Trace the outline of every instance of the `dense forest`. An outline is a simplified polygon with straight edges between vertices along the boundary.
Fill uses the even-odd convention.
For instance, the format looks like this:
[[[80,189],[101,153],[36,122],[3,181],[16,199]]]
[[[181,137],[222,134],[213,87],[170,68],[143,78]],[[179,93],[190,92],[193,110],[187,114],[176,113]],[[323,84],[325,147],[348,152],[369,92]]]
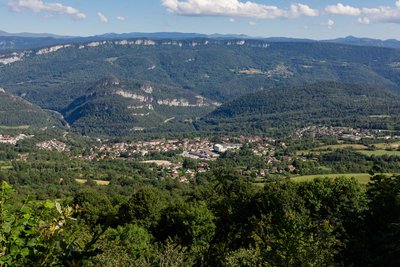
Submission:
[[[386,89],[366,85],[346,84],[330,82],[319,83],[295,87],[277,88],[263,90],[240,97],[221,106],[197,123],[199,128],[210,128],[215,130],[252,131],[267,131],[272,128],[296,128],[308,125],[325,125],[348,126],[372,129],[399,129],[399,95]]]
[[[325,266],[397,266],[399,262],[399,208],[400,177],[389,177],[375,176],[366,188],[361,187],[355,180],[340,178],[334,180],[320,179],[304,183],[280,182],[270,183],[260,188],[226,170],[220,169],[217,173],[195,186],[182,187],[164,181],[157,188],[146,185],[126,186],[125,194],[113,187],[103,190],[93,185],[78,190],[71,199],[52,201],[39,201],[16,195],[11,186],[4,182],[1,187],[1,219],[2,225],[0,239],[2,246],[0,261],[3,266],[40,266],[208,266]]]
[[[388,91],[398,92],[399,50],[395,49],[372,47],[359,47],[332,43],[312,42],[269,42],[265,40],[220,40],[201,38],[183,40],[166,40],[132,39],[73,44],[31,50],[15,54],[20,60],[0,66],[0,84],[7,92],[20,96],[44,109],[60,112],[72,128],[83,135],[112,136],[136,135],[138,131],[155,132],[184,132],[217,130],[231,132],[263,132],[271,128],[301,126],[311,123],[326,123],[337,125],[389,129],[396,127],[397,117],[388,117],[396,113],[396,95]],[[240,123],[233,125],[223,119],[223,114],[233,116],[232,109]],[[98,86],[108,79],[117,79],[119,83],[106,86]],[[288,109],[280,114],[269,112],[274,108],[281,110],[286,102]],[[220,103],[224,105],[207,117]],[[8,53],[4,53],[1,58],[7,58]],[[252,110],[244,110],[247,104]],[[262,99],[256,99],[259,93]],[[255,110],[263,105],[262,110]],[[348,110],[344,115],[341,110]]]

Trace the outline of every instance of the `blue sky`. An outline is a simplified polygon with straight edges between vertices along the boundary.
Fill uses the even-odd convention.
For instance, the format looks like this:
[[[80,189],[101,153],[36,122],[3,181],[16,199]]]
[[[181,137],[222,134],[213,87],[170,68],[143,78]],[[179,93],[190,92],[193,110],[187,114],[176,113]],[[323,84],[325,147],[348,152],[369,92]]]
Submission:
[[[308,0],[290,1],[282,0],[142,0],[13,0],[0,0],[0,29],[9,32],[42,32],[66,35],[76,35],[85,36],[113,32],[119,33],[128,32],[146,32],[171,31],[204,33],[243,34],[266,37],[277,36],[323,39],[347,36],[349,35],[387,39],[391,38],[400,39],[400,0],[363,1],[345,0],[334,1]]]

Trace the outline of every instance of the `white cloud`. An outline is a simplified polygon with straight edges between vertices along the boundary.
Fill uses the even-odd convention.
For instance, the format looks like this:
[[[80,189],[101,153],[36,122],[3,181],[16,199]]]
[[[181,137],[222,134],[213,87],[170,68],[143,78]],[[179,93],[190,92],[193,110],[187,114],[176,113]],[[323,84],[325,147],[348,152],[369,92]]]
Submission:
[[[251,26],[256,26],[257,25],[256,22],[252,21],[250,21],[247,23]]]
[[[230,17],[229,22],[234,23],[235,21],[235,19],[234,18],[231,18]]]
[[[53,14],[69,15],[76,19],[85,19],[86,15],[77,9],[73,7],[64,5],[59,3],[47,3],[43,1],[39,0],[13,0],[8,2],[8,6],[14,11],[19,12],[23,10],[30,10],[37,13],[42,12],[47,12]]]
[[[333,20],[329,19],[327,23],[328,30],[329,29],[333,29],[335,22]]]
[[[326,7],[325,10],[327,13],[336,15],[355,16],[362,16],[358,20],[359,23],[365,24],[369,24],[372,22],[383,22],[396,23],[400,23],[400,0],[396,0],[395,6],[381,6],[370,8],[365,8],[367,7],[361,8],[355,7],[348,5],[344,5],[340,3],[336,5],[331,5]]]
[[[104,23],[108,23],[108,19],[105,15],[100,12],[97,12],[97,16],[99,17],[100,21]]]
[[[126,19],[126,17],[124,16],[117,16],[117,20],[121,21],[125,21]]]
[[[298,11],[299,13],[299,15],[303,15],[307,16],[314,17],[319,15],[319,11],[311,8],[307,5],[302,4],[298,3],[300,4],[293,4],[291,5],[292,13],[295,9],[297,13]]]
[[[321,23],[321,26],[325,26],[326,27],[330,30],[332,30],[334,27],[335,23],[336,22],[331,19],[330,19],[326,22]]]
[[[366,17],[360,17],[359,19],[358,17],[358,22],[361,24],[367,25],[370,24],[370,19]]]
[[[196,16],[217,16],[240,17],[245,17],[261,19],[292,18],[296,18],[300,16],[318,16],[319,12],[318,10],[313,9],[306,5],[297,3],[290,6],[290,9],[282,9],[276,6],[255,3],[250,1],[244,2],[237,0],[161,0],[162,5],[167,8],[171,12],[179,15]]]
[[[349,5],[344,5],[341,3],[336,4],[338,5],[331,5],[326,7],[325,10],[327,13],[332,14],[339,15],[358,16],[361,14],[361,10],[358,8],[353,7]]]

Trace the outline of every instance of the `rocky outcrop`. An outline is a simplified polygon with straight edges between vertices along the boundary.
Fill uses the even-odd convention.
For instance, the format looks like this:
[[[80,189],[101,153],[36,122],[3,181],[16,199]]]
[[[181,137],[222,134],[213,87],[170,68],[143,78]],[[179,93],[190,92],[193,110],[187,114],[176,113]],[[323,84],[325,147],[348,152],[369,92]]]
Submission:
[[[150,84],[146,84],[141,86],[141,90],[148,94],[152,94],[153,92],[153,88]]]
[[[153,100],[154,99],[150,96],[146,96],[131,92],[120,89],[114,92],[115,95],[119,95],[125,98],[134,99],[132,100],[137,100],[140,102],[152,102]]]
[[[52,53],[58,51],[58,50],[68,48],[73,46],[69,44],[66,45],[60,45],[47,48],[40,49],[37,53],[36,51],[36,55],[42,55]]]

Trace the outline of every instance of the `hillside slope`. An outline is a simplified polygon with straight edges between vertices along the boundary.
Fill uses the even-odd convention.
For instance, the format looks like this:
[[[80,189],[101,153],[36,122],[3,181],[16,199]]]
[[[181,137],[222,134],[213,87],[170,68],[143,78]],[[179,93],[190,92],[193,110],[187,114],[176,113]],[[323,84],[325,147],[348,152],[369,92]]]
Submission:
[[[0,83],[12,89],[12,93],[19,95],[45,108],[59,111],[63,109],[77,98],[85,95],[87,88],[100,79],[112,75],[122,80],[134,79],[180,89],[197,94],[209,99],[224,102],[245,94],[264,88],[268,88],[298,85],[322,81],[335,81],[379,85],[399,92],[400,76],[400,50],[374,47],[359,47],[325,43],[305,42],[291,42],[283,43],[258,40],[218,40],[202,39],[180,40],[161,40],[133,39],[125,40],[96,42],[64,45],[0,55]]]
[[[358,126],[383,129],[393,127],[400,127],[399,121],[400,109],[400,95],[383,88],[364,85],[342,84],[331,82],[325,82],[295,87],[286,87],[263,90],[236,99],[223,105],[207,116],[200,124],[203,128],[244,130],[255,129],[267,129],[271,127],[283,128],[293,126],[298,127],[313,124],[320,124],[350,126]]]
[[[192,93],[184,91],[178,88],[174,88],[148,83],[143,83],[131,80],[129,81],[122,81],[113,76],[99,81],[88,89],[85,95],[76,99],[62,111],[66,119],[72,127],[85,134],[128,135],[138,131],[155,128],[166,123],[172,124],[176,122],[203,116],[213,110],[219,104]]]
[[[4,89],[0,88],[0,127],[5,129],[8,127],[39,127],[48,126],[56,124],[59,124],[51,115],[43,110],[39,107],[19,97],[7,93]]]

